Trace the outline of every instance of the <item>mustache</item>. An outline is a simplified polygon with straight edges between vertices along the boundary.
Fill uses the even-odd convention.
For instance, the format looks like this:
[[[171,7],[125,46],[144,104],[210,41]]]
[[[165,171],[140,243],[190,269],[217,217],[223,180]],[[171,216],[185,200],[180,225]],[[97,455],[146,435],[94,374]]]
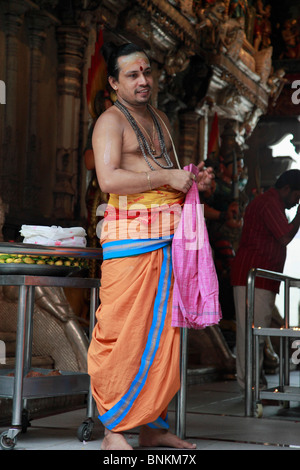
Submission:
[[[147,86],[140,87],[137,89],[135,93],[138,93],[145,90],[151,90],[151,87],[149,85],[145,85]]]

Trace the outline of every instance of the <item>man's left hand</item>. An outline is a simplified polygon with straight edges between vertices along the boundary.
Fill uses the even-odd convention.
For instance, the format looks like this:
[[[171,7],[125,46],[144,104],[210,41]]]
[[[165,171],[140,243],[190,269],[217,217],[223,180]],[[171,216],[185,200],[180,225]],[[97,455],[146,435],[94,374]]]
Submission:
[[[212,167],[205,168],[205,164],[202,160],[197,166],[198,170],[199,168],[199,173],[197,178],[197,182],[198,190],[200,191],[204,191],[209,190],[212,184],[212,181],[215,177],[213,169]]]

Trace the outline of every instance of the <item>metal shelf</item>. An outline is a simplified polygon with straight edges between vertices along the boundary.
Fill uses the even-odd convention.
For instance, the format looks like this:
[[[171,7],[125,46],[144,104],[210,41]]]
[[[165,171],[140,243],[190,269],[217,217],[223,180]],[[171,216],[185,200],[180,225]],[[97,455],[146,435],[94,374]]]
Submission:
[[[291,387],[289,383],[290,377],[289,351],[288,342],[289,338],[300,338],[300,328],[289,326],[290,292],[290,288],[295,287],[300,289],[300,279],[292,278],[283,274],[265,270],[252,268],[248,274],[246,304],[246,358],[245,362],[246,374],[245,403],[245,416],[253,416],[263,398],[272,400],[283,401],[300,401],[300,387]],[[254,307],[255,281],[256,277],[261,277],[280,281],[284,283],[284,293],[285,297],[284,312],[284,328],[262,328],[254,326]],[[268,390],[259,390],[259,377],[260,373],[259,360],[259,336],[280,337],[279,370],[279,382],[278,386]]]
[[[59,287],[86,288],[90,289],[90,335],[95,325],[95,313],[98,306],[100,279],[63,276],[16,275],[0,275],[0,285],[10,285],[19,286],[17,331],[16,338],[16,361],[14,370],[3,369],[0,373],[0,397],[10,398],[13,400],[11,428],[0,436],[2,449],[12,449],[16,444],[16,437],[22,430],[22,421],[24,413],[24,404],[27,399],[77,394],[88,394],[87,415],[89,419],[93,417],[93,401],[90,389],[90,379],[87,373],[68,371],[60,371],[58,375],[47,376],[49,370],[31,368],[31,358],[33,323],[34,295],[36,286],[51,287],[57,286]],[[41,376],[26,376],[31,371],[40,372]],[[76,254],[82,258],[83,250],[79,250]],[[87,249],[84,256],[89,257],[90,253]],[[97,258],[100,254],[98,249]],[[92,256],[96,255],[93,250]]]

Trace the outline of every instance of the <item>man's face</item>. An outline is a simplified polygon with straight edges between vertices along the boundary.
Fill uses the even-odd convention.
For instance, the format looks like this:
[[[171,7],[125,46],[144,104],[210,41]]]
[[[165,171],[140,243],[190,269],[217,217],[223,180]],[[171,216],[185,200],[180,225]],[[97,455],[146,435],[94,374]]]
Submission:
[[[299,203],[300,197],[300,190],[293,190],[289,189],[285,196],[284,201],[286,209],[290,209]]]
[[[119,72],[119,78],[116,80],[110,77],[110,83],[115,90],[119,98],[129,104],[135,105],[148,103],[150,99],[153,84],[153,80],[149,61],[145,54],[140,52],[136,52],[126,56],[122,56],[118,58]]]

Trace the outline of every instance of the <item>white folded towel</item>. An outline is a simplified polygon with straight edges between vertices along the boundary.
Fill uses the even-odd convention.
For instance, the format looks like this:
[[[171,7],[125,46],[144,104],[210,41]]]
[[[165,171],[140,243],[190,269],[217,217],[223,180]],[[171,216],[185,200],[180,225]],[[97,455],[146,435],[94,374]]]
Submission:
[[[22,225],[20,233],[24,238],[23,243],[44,245],[45,246],[71,246],[86,247],[86,231],[81,227],[77,227],[65,228],[54,226],[49,227],[45,226],[36,226]]]

